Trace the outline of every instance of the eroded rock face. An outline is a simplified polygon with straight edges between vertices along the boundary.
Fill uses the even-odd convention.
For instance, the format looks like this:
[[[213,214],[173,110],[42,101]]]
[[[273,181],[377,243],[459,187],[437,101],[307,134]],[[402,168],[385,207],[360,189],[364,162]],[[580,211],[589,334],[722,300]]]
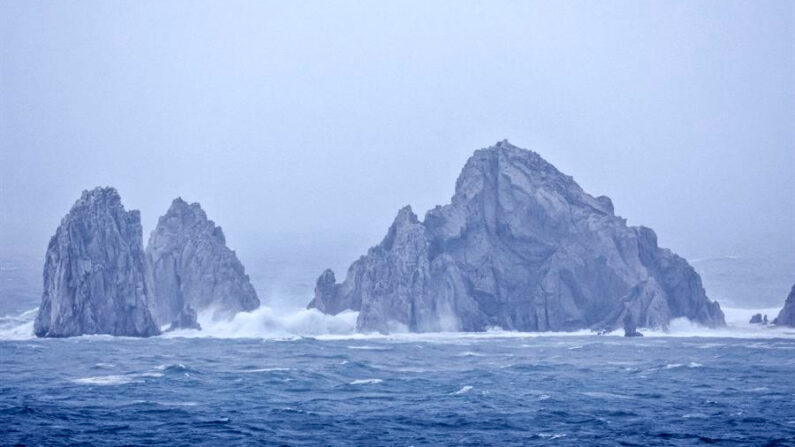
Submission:
[[[159,219],[157,226],[150,236],[146,251],[152,277],[153,289],[149,305],[158,324],[174,323],[182,327],[196,327],[195,313],[212,309],[214,318],[230,318],[238,312],[256,309],[260,303],[256,293],[235,253],[227,247],[222,229],[209,219],[198,203],[189,204],[180,198],[176,198],[166,214]]]
[[[421,223],[409,207],[401,209],[383,241],[350,266],[344,283],[333,283],[333,273],[327,270],[319,280],[314,299],[309,306],[332,314],[349,308],[359,311],[358,330],[388,332],[399,328],[414,331],[464,330],[479,331],[496,326],[506,329],[528,331],[562,331],[586,328],[611,329],[621,327],[626,317],[638,327],[665,327],[672,318],[685,317],[709,327],[726,325],[719,305],[706,297],[699,276],[684,259],[658,246],[655,233],[646,227],[628,227],[625,220],[614,215],[612,202],[605,196],[594,198],[583,191],[571,177],[564,175],[534,152],[523,150],[503,141],[492,147],[475,151],[460,175],[450,204],[429,210]]]
[[[784,306],[778,315],[776,319],[773,320],[773,324],[784,326],[788,326],[795,327],[795,286],[794,284],[785,302]]]
[[[125,211],[117,191],[112,188],[97,188],[91,191],[85,191],[62,221],[49,243],[43,274],[44,290],[34,328],[35,334],[40,337],[66,337],[87,334],[107,334],[119,336],[152,336],[160,333],[147,307],[148,286],[145,277],[145,257],[142,244],[142,231],[139,211]]]

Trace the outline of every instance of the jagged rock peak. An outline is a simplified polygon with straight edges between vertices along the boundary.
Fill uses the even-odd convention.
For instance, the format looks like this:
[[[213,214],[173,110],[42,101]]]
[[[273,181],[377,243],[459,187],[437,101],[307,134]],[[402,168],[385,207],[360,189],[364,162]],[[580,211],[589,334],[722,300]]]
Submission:
[[[48,247],[43,274],[44,283],[42,300],[34,326],[34,333],[40,337],[64,337],[88,334],[103,334],[133,336],[146,336],[157,335],[159,331],[146,305],[148,290],[142,241],[140,215],[137,210],[126,211],[116,190],[111,187],[99,187],[84,191],[61,222]]]
[[[383,241],[352,264],[343,283],[330,285],[327,276],[309,306],[332,314],[348,308],[359,311],[358,330],[387,332],[397,327],[415,331],[458,330],[482,330],[496,326],[506,329],[534,331],[619,328],[627,315],[639,327],[665,327],[672,318],[685,317],[707,326],[725,325],[720,306],[706,297],[699,276],[685,260],[658,246],[654,231],[641,227],[627,227],[625,219],[615,216],[612,201],[605,196],[595,198],[583,191],[573,178],[562,173],[536,153],[502,141],[491,147],[475,151],[459,174],[451,203],[430,209],[421,223],[409,207],[401,209]]]
[[[794,284],[785,302],[784,306],[773,323],[777,325],[795,327],[795,286]]]
[[[199,203],[195,202],[189,204],[180,197],[176,197],[173,201],[166,213],[158,219],[158,227],[161,223],[165,224],[170,220],[176,219],[180,222],[179,226],[180,230],[178,240],[193,237],[197,234],[206,233],[211,237],[217,239],[219,243],[224,244],[226,243],[225,237],[222,228],[209,219]]]
[[[214,318],[230,318],[239,312],[252,310],[258,307],[260,302],[244,268],[233,251],[227,247],[222,229],[209,219],[199,203],[189,203],[178,197],[172,203],[165,215],[159,218],[157,226],[150,236],[146,251],[154,292],[150,298],[150,307],[160,325],[175,322],[189,322],[196,312],[212,311]],[[189,315],[182,315],[188,308],[192,309]]]

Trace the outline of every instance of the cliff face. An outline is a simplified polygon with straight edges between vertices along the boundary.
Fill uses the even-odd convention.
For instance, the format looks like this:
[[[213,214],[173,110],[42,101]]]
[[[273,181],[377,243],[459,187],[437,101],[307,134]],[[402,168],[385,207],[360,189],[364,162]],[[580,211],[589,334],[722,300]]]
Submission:
[[[462,330],[479,331],[494,326],[515,330],[534,331],[617,328],[627,321],[641,327],[665,327],[672,318],[685,317],[709,327],[725,325],[719,305],[706,297],[699,276],[686,261],[666,249],[658,248],[655,232],[644,227],[628,227],[625,220],[614,215],[612,202],[606,196],[595,198],[584,192],[573,180],[534,153],[500,141],[496,146],[474,152],[460,175],[450,204],[431,209],[421,223],[408,206],[400,211],[383,241],[350,266],[345,282],[336,285],[332,271],[322,274],[310,306],[332,314],[348,308],[359,311],[358,330],[387,332],[398,328],[414,331]]]
[[[238,312],[256,309],[260,303],[256,293],[235,253],[227,247],[222,229],[209,220],[198,203],[189,204],[179,198],[174,200],[166,214],[159,219],[157,226],[150,236],[146,252],[151,272],[154,292],[150,297],[149,306],[159,324],[173,323],[172,327],[195,327],[195,311],[212,310],[214,318],[230,318]]]
[[[794,284],[785,302],[784,306],[778,315],[776,319],[772,320],[774,324],[778,325],[795,327],[795,286]]]
[[[158,335],[159,331],[146,305],[148,289],[145,277],[145,258],[142,245],[142,230],[138,211],[125,211],[117,191],[112,188],[97,188],[91,191],[85,191],[62,221],[49,243],[43,274],[44,290],[34,328],[35,334],[40,337],[64,337],[88,334],[107,334],[121,336],[145,336]]]

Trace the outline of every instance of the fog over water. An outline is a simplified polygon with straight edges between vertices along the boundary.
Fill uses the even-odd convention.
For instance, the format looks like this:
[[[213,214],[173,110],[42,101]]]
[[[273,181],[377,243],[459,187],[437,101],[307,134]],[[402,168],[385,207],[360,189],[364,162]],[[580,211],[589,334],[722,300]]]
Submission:
[[[458,172],[473,151],[502,139],[536,151],[594,195],[610,195],[620,216],[655,229],[662,245],[696,261],[694,267],[708,271],[726,259],[764,259],[770,267],[751,260],[737,268],[763,284],[775,283],[765,296],[784,298],[795,276],[795,5],[786,1],[622,2],[334,2],[78,2],[0,2],[0,259],[43,257],[48,239],[82,190],[99,185],[115,185],[128,209],[141,209],[145,239],[175,196],[198,202],[223,229],[257,284],[268,284],[268,295],[277,295],[298,266],[315,275],[329,265],[341,276],[351,261],[382,238],[399,208],[409,203],[421,217],[428,208],[449,201]],[[706,280],[707,292],[736,293],[737,289]]]

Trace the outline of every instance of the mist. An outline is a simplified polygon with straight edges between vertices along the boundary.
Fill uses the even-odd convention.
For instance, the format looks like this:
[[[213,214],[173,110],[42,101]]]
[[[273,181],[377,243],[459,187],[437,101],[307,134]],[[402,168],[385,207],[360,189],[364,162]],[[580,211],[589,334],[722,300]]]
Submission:
[[[654,227],[661,244],[689,258],[732,256],[772,256],[795,259],[795,88],[795,7],[789,2],[544,2],[230,2],[48,2],[5,1],[0,6],[0,255],[43,256],[50,236],[81,191],[99,185],[115,185],[128,209],[141,209],[145,239],[174,197],[200,202],[247,266],[265,257],[274,265],[297,257],[313,268],[333,267],[342,273],[356,256],[380,240],[400,207],[410,203],[418,214],[448,200],[461,167],[474,150],[504,139],[536,151],[594,195],[609,195],[629,224]]]

